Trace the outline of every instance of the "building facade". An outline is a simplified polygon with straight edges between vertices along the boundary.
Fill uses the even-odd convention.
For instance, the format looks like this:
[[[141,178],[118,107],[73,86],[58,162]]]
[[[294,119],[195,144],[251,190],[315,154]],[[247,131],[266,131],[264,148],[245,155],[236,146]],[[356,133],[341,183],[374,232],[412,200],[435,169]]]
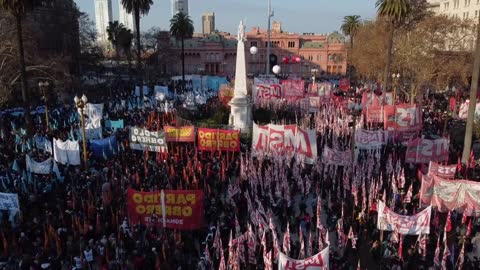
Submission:
[[[118,0],[119,12],[119,22],[129,29],[133,32],[135,31],[135,25],[134,18],[132,13],[128,13],[125,9],[122,4],[122,0]]]
[[[210,34],[215,31],[215,13],[211,12],[207,13],[204,13],[202,16],[202,34],[206,35]]]
[[[282,74],[298,75],[304,77],[311,77],[312,71],[319,75],[345,75],[347,68],[347,52],[345,44],[345,37],[337,32],[321,35],[310,33],[299,34],[282,32],[280,22],[275,22],[271,32],[271,55],[267,57],[267,31],[254,26],[251,31],[247,33],[246,50],[247,71],[250,75],[265,74],[267,59],[270,59],[271,66],[277,64],[281,66]],[[196,35],[191,39],[185,41],[185,68],[187,73],[197,74],[201,73],[232,76],[235,74],[237,36],[219,32],[214,32],[208,35]],[[170,37],[170,46],[181,59],[180,42]],[[181,73],[181,61],[175,61],[169,68],[168,73],[177,74]],[[258,48],[258,53],[254,55],[250,54],[250,49],[253,45]],[[297,57],[301,59],[300,63],[292,63],[291,59]],[[289,58],[288,62],[282,60]]]
[[[456,18],[465,19],[473,19],[478,20],[478,16],[480,15],[480,0],[428,0],[431,10],[438,14],[452,16]]]
[[[95,19],[97,34],[97,39],[100,44],[104,45],[108,44],[108,35],[106,30],[109,24],[112,20],[112,4],[111,0],[95,0]]]
[[[172,17],[176,15],[178,13],[182,13],[186,15],[188,15],[188,0],[172,0],[171,4],[172,6]]]

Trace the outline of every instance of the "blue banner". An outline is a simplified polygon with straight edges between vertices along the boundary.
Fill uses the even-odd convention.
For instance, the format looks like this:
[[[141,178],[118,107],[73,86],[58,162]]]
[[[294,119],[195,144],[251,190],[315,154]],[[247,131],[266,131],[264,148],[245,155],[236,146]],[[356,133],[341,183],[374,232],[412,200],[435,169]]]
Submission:
[[[124,120],[122,119],[120,119],[115,121],[111,120],[106,120],[105,123],[105,128],[110,128],[115,130],[118,129],[123,129],[124,127]]]
[[[112,136],[107,138],[95,140],[91,140],[90,143],[90,149],[95,157],[99,159],[104,159],[106,160],[112,158],[116,153],[118,148],[117,147],[117,142],[116,137],[117,136],[113,135]]]

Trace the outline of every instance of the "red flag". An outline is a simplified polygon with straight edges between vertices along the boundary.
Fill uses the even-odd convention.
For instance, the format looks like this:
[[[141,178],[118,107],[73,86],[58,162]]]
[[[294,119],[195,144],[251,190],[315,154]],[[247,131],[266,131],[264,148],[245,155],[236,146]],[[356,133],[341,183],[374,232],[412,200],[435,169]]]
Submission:
[[[321,230],[322,229],[321,216],[321,197],[319,193],[317,196],[317,207],[316,212],[317,224],[317,228]]]
[[[287,227],[285,235],[284,233],[283,246],[283,251],[288,257],[290,253],[290,235],[289,224],[287,221]]]
[[[458,259],[456,269],[458,270],[462,270],[463,268],[464,261],[465,249],[465,241],[462,245],[462,246]]]
[[[451,221],[451,212],[449,211],[448,213],[446,222],[445,226],[445,230],[446,232],[450,232],[452,228]]]
[[[399,247],[398,254],[400,259],[403,259],[403,238],[404,238],[402,234],[400,234],[399,237],[400,238],[399,243]]]
[[[472,229],[472,219],[470,219],[469,223],[467,228],[466,237],[469,237],[471,233]]]
[[[437,270],[440,265],[440,237],[438,237],[437,242],[437,244],[434,255],[434,265]]]
[[[467,218],[466,210],[464,210],[462,217],[462,224],[466,224]]]
[[[473,150],[471,150],[469,160],[469,168],[473,168],[471,169],[475,168],[475,159]]]
[[[305,258],[305,247],[304,238],[302,233],[301,226],[299,228],[299,236],[300,246],[299,259],[301,259]]]
[[[459,172],[460,173],[462,169],[461,159],[462,158],[458,157],[457,164],[457,172]]]
[[[352,249],[356,249],[356,239],[354,234],[353,231],[352,227],[350,226],[349,232],[348,235],[348,239],[350,239],[352,244]]]
[[[444,250],[441,263],[441,270],[447,270],[448,255],[449,257],[450,255],[450,254],[447,243],[447,231],[444,231]]]

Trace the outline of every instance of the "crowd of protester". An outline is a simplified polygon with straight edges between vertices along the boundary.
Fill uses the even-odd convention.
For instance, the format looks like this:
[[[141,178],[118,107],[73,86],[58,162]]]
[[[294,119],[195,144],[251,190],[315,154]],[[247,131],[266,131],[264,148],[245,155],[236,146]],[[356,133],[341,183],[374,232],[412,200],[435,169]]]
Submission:
[[[304,189],[293,179],[294,161],[285,165],[290,193],[290,200],[272,195],[277,191],[275,182],[270,187],[270,192],[257,192],[247,180],[241,177],[242,153],[203,152],[198,150],[195,143],[170,143],[168,154],[150,153],[129,149],[128,126],[137,126],[161,131],[165,125],[178,125],[181,120],[175,112],[156,111],[154,106],[133,106],[129,109],[119,109],[114,105],[129,99],[139,104],[143,103],[125,88],[112,97],[99,98],[94,101],[106,103],[104,114],[109,120],[124,119],[125,128],[116,130],[115,135],[119,144],[117,155],[107,160],[96,158],[88,151],[88,171],[82,166],[59,166],[60,178],[55,174],[39,175],[26,172],[25,155],[41,162],[52,155],[36,145],[34,138],[40,136],[59,139],[78,138],[72,131],[80,128],[75,104],[50,106],[50,128],[45,126],[44,114],[35,114],[33,135],[24,131],[23,117],[5,114],[0,117],[0,192],[19,194],[20,212],[0,211],[0,269],[218,269],[220,258],[214,255],[213,240],[215,234],[220,233],[224,251],[228,250],[229,234],[237,229],[236,218],[241,231],[246,232],[250,222],[245,193],[257,193],[260,203],[274,218],[280,236],[288,227],[294,236],[300,229],[304,235],[317,232],[316,220],[320,218],[334,240],[336,233],[338,219],[343,218],[345,234],[351,226],[357,238],[355,248],[349,239],[340,249],[336,240],[331,241],[330,269],[355,269],[359,264],[361,269],[432,269],[436,240],[442,234],[447,214],[435,212],[431,233],[427,241],[427,255],[419,254],[417,237],[407,236],[403,241],[403,257],[399,256],[398,244],[393,244],[389,233],[379,231],[376,226],[376,203],[369,208],[355,206],[351,195],[345,193],[335,177],[342,178],[345,172],[341,168],[338,174],[323,174],[310,165],[300,166],[300,175],[310,175],[311,185]],[[183,231],[133,224],[129,221],[126,209],[126,193],[128,188],[144,191],[167,189],[181,190],[200,189],[204,191],[204,230]],[[424,115],[424,131],[431,135],[441,135],[444,128],[442,116],[426,105]],[[390,208],[408,216],[419,210],[418,196],[404,204],[404,193],[398,196],[387,195],[394,200]],[[406,150],[400,145],[391,143],[383,148],[376,175],[385,174],[387,163],[382,157],[392,153],[399,155]],[[261,245],[256,245],[255,258],[241,263],[240,269],[265,269]],[[413,185],[418,192],[420,182],[417,178],[418,166],[401,164],[405,169],[406,186]],[[454,269],[460,248],[456,238],[458,232],[448,239],[457,251],[447,269]],[[265,175],[274,168],[273,161],[260,162],[254,159],[255,165]],[[300,256],[301,244],[297,237],[292,246],[289,256],[296,259]],[[461,214],[452,213],[452,227],[464,231]],[[467,256],[464,269],[479,269],[479,261]],[[242,190],[231,199],[226,198],[230,184],[237,184]],[[206,113],[221,105],[216,100],[207,102]],[[310,243],[313,253],[319,252],[318,236]],[[473,218],[472,236],[479,230],[480,220]],[[272,234],[267,233],[267,249],[272,249]],[[316,214],[318,195],[322,204],[320,217]],[[291,122],[296,115],[278,112]],[[466,250],[470,253],[474,248],[469,240]],[[347,148],[348,142],[344,137],[340,144]],[[105,136],[112,134],[112,130],[104,129]],[[205,253],[205,245],[210,251],[211,257]],[[177,87],[171,82],[170,88]],[[360,157],[360,162],[368,162]],[[325,136],[330,136],[331,130]]]

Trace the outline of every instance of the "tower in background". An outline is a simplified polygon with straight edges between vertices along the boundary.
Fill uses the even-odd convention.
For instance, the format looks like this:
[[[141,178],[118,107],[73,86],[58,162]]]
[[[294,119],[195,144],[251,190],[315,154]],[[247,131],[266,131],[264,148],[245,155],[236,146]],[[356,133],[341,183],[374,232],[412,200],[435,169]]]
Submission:
[[[202,15],[202,34],[209,34],[215,31],[215,13],[213,12],[207,12]]]
[[[134,18],[132,13],[128,13],[125,9],[122,4],[122,0],[118,0],[119,8],[119,23],[123,24],[124,26],[132,31],[132,33],[135,32],[135,23]]]
[[[172,0],[172,17],[181,12],[182,13],[186,15],[188,15],[188,0]]]
[[[95,18],[97,34],[97,41],[103,45],[106,45],[108,41],[108,35],[106,30],[110,21],[112,21],[112,4],[111,0],[95,0]]]

